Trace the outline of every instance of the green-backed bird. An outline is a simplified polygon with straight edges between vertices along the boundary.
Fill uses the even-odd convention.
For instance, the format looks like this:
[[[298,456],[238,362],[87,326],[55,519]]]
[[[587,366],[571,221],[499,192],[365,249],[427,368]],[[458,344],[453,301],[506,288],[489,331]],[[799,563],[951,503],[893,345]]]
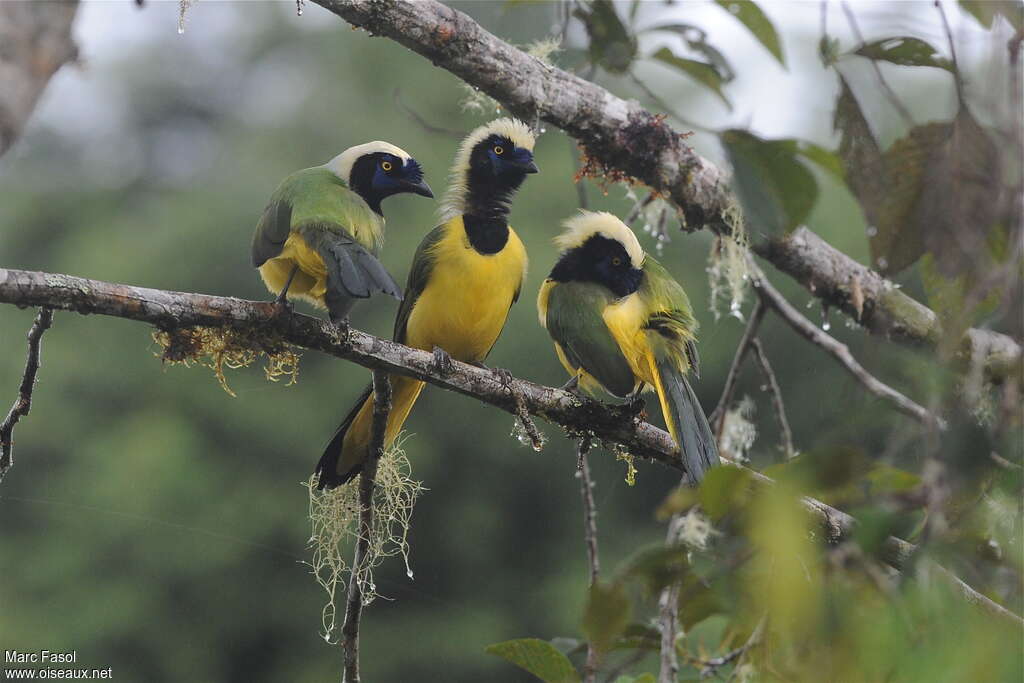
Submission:
[[[286,177],[273,194],[256,228],[252,243],[252,261],[269,290],[278,295],[277,302],[284,303],[287,297],[304,299],[327,310],[335,324],[344,321],[355,302],[376,293],[385,293],[401,300],[401,289],[375,256],[382,242],[385,223],[381,208],[382,200],[392,195],[406,192],[433,198],[432,192],[424,181],[421,167],[408,153],[389,143],[376,141],[349,148],[324,165],[298,171]]]
[[[511,199],[528,174],[538,172],[532,154],[535,138],[528,126],[514,119],[500,119],[474,130],[463,142],[453,164],[449,190],[442,204],[442,223],[428,234],[415,252],[403,300],[395,323],[394,338],[399,342],[460,360],[478,365],[485,359],[503,328],[511,305],[518,299],[528,260],[523,244],[507,222]],[[351,480],[360,470],[368,452],[372,419],[372,387],[367,388],[352,411],[346,416],[321,457],[317,467],[320,488],[332,488]],[[392,405],[385,432],[385,446],[393,443],[425,383],[407,377],[391,375]]]
[[[693,484],[700,481],[707,469],[719,463],[715,440],[699,402],[685,375],[700,372],[695,340],[697,325],[686,293],[664,267],[643,251],[634,233],[621,221],[610,213],[585,211],[565,222],[566,231],[555,239],[561,250],[559,259],[539,291],[538,302],[540,321],[555,342],[556,354],[572,376],[568,387],[578,383],[590,392],[598,385],[614,396],[627,397],[649,387],[657,393],[666,424],[681,451],[682,460]]]

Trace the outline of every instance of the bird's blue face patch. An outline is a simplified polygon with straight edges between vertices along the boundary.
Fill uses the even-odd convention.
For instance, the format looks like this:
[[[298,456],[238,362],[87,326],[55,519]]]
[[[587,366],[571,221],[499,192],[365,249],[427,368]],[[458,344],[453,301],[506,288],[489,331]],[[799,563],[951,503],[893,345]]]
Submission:
[[[523,169],[531,165],[533,161],[533,155],[531,151],[514,145],[508,138],[495,135],[488,139],[488,145],[487,154],[491,162],[491,167],[495,177],[509,172],[517,172],[522,173]]]

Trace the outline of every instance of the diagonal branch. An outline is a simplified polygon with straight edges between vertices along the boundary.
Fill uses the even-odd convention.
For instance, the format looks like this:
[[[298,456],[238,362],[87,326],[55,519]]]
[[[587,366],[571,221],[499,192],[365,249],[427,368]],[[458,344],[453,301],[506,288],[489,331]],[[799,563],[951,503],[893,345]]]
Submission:
[[[28,333],[28,352],[24,374],[19,389],[19,394],[6,417],[0,425],[0,483],[13,464],[13,430],[20,418],[29,414],[31,407],[33,389],[40,364],[41,341],[43,334],[52,324],[53,313],[50,308],[42,307]]]
[[[628,406],[613,406],[577,397],[566,391],[514,378],[456,361],[443,374],[437,367],[432,354],[351,329],[347,339],[340,339],[335,327],[326,321],[299,314],[281,316],[274,303],[136,287],[56,274],[0,268],[0,302],[21,306],[41,306],[84,313],[108,315],[152,324],[167,330],[198,325],[245,330],[269,340],[283,341],[353,362],[371,369],[409,376],[476,399],[515,415],[517,406],[512,394],[518,392],[528,413],[560,426],[572,436],[587,435],[622,447],[635,456],[661,463],[683,473],[685,469],[676,454],[676,445],[667,432],[635,419]],[[801,503],[819,521],[824,541],[834,545],[848,537],[856,525],[855,518],[820,501],[805,497]],[[1024,627],[1024,620],[952,576],[964,599],[1018,627]],[[882,544],[883,559],[898,569],[915,550],[915,545],[891,536]],[[757,472],[750,473],[755,484],[771,485],[773,480]]]
[[[792,433],[786,414],[780,387],[766,353],[759,339],[755,337],[751,343],[757,361],[763,377],[771,394],[772,401],[782,440],[782,449],[786,459],[794,458],[795,452]]]
[[[899,411],[914,418],[926,426],[936,426],[944,429],[944,423],[921,406],[868,373],[853,356],[848,347],[820,329],[798,311],[761,275],[755,275],[751,280],[753,287],[763,303],[772,309],[795,330],[807,340],[823,349],[830,354],[872,394],[890,403]]]
[[[626,101],[598,85],[544,63],[490,33],[465,14],[434,0],[316,0],[320,5],[360,29],[395,40],[497,100],[511,112],[531,122],[538,118],[565,131],[579,142],[594,167],[613,179],[633,179],[644,183],[677,206],[688,229],[708,228],[718,232],[732,231],[725,218],[736,204],[728,175],[684,144],[684,136],[633,100]],[[816,237],[799,240],[810,233],[802,229],[785,238],[765,238],[754,243],[752,250],[806,286],[813,294],[859,321],[868,331],[902,342],[934,349],[943,333],[936,313],[894,288],[878,275]],[[1021,360],[1021,347],[1012,337],[973,328],[965,336],[963,351],[970,352],[978,335],[994,338],[985,366],[993,376],[1006,376]],[[860,272],[864,293],[862,316],[849,291],[851,272]]]

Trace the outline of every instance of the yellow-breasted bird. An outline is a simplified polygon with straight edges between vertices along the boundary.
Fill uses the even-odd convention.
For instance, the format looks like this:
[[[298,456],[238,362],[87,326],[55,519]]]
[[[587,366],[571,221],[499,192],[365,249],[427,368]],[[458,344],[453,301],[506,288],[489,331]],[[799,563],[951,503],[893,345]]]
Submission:
[[[403,344],[434,352],[442,361],[446,355],[461,361],[479,364],[486,358],[504,326],[509,309],[518,298],[527,265],[526,249],[507,221],[511,199],[528,174],[538,172],[532,154],[535,138],[528,126],[514,119],[498,119],[473,131],[461,144],[453,165],[450,186],[442,206],[442,223],[428,234],[417,248],[395,325],[394,339]],[[368,452],[372,419],[372,387],[367,388],[354,408],[343,421],[317,464],[320,488],[332,488],[351,480],[360,470]],[[392,444],[425,384],[412,378],[392,375],[392,407],[385,432],[385,446]]]
[[[277,302],[283,304],[287,297],[304,299],[327,310],[335,324],[344,321],[356,300],[381,292],[401,299],[401,289],[376,257],[383,235],[385,223],[381,208],[382,200],[394,194],[411,193],[433,198],[419,165],[408,153],[389,143],[377,141],[349,148],[324,165],[298,171],[285,178],[273,194],[256,228],[252,243],[252,261],[270,291],[278,295]]]
[[[572,376],[566,388],[579,385],[591,392],[597,385],[619,398],[637,394],[646,387],[655,389],[666,423],[681,452],[684,464],[693,484],[700,481],[705,471],[719,462],[715,440],[699,402],[685,375],[689,372],[700,373],[695,341],[697,325],[686,293],[661,264],[644,252],[634,234],[624,223],[610,213],[585,211],[565,222],[565,232],[555,239],[561,251],[558,261],[539,291],[538,302],[540,321],[553,339],[559,359]]]

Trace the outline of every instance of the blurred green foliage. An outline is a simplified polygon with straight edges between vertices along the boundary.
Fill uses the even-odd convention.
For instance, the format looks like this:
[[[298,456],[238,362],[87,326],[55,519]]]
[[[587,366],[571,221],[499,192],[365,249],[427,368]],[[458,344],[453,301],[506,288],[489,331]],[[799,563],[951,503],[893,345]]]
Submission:
[[[777,430],[755,369],[745,367],[738,390],[759,400],[751,465],[772,468],[780,487],[754,490],[748,476],[733,467],[713,471],[699,491],[677,491],[675,474],[641,462],[635,488],[625,486],[626,466],[603,451],[592,453],[605,583],[588,593],[574,446],[555,432],[540,455],[515,440],[509,415],[430,388],[407,424],[413,473],[428,489],[415,508],[410,536],[413,582],[400,561],[385,562],[375,576],[382,596],[363,615],[363,673],[369,681],[522,681],[526,675],[504,659],[571,681],[585,654],[584,633],[602,642],[609,665],[633,660],[619,681],[648,681],[657,664],[656,591],[674,578],[680,582],[682,680],[697,680],[702,661],[748,643],[767,612],[760,639],[772,643],[719,669],[750,667],[767,680],[1020,681],[1020,634],[971,610],[921,560],[919,571],[901,580],[882,572],[872,556],[888,532],[919,539],[928,522],[908,499],[925,477],[922,439],[907,435],[907,421],[869,397],[836,364],[769,318],[760,335],[780,379],[801,458],[781,465]],[[365,370],[309,353],[302,357],[297,385],[267,383],[258,367],[228,374],[237,398],[228,397],[208,369],[162,368],[148,329],[128,321],[59,314],[43,342],[43,363],[32,412],[16,429],[15,466],[0,490],[0,641],[8,649],[77,649],[81,666],[111,667],[121,681],[264,681],[338,679],[341,650],[319,638],[322,591],[309,574],[305,482],[324,443],[367,379]],[[0,164],[0,266],[52,271],[146,286],[267,299],[248,258],[250,233],[270,192],[286,173],[325,161],[348,145],[384,138],[415,154],[439,193],[459,137],[425,129],[396,104],[396,94],[425,121],[461,135],[485,119],[460,108],[465,92],[456,78],[392,42],[372,39],[310,9],[297,21],[290,5],[198,3],[179,39],[172,6],[106,6],[106,16],[121,22],[164,22],[167,36],[126,48],[123,58],[84,72],[92,106],[65,114],[65,125],[36,126]],[[950,507],[954,530],[931,542],[930,554],[992,596],[1021,611],[1020,474],[983,466],[988,450],[1019,455],[1019,433],[993,434],[958,420],[938,451],[955,472]],[[511,216],[532,257],[529,280],[488,363],[557,386],[565,377],[536,318],[531,297],[555,260],[551,239],[576,207],[574,148],[553,129],[537,142],[540,176],[527,180]],[[783,162],[749,145],[743,151],[768,171],[797,164],[817,189],[817,203],[787,197],[785,223],[801,219],[848,255],[868,261],[867,227],[830,154],[793,139],[767,140]],[[660,259],[685,286],[701,320],[702,377],[695,387],[706,409],[713,407],[743,326],[734,318],[712,319],[705,268],[711,237],[673,231]],[[912,395],[950,396],[958,386],[929,360],[836,323],[831,329],[869,369]],[[519,45],[546,36],[563,14],[553,3],[460,3],[458,7]],[[435,224],[428,202],[406,197],[389,200],[385,265],[401,280],[418,240]],[[798,494],[821,496],[864,520],[854,543],[826,553],[794,501]],[[14,396],[33,312],[1,307],[0,406]],[[613,3],[595,3],[590,16],[610,26],[626,50],[589,53],[612,71],[627,71],[638,49]],[[664,516],[699,502],[715,526],[692,519],[686,546],[664,548]],[[395,302],[379,298],[354,310],[355,326],[388,336]],[[744,2],[737,17],[775,58],[795,62]],[[606,195],[587,185],[592,206],[625,215],[632,205],[616,185]],[[680,107],[715,97],[695,81],[663,88]],[[690,47],[713,69],[724,69],[703,34]],[[694,138],[700,153],[722,159],[716,135]],[[597,74],[620,93],[643,98],[615,77]],[[801,305],[808,295],[779,277],[784,292]],[[919,297],[922,284],[913,273],[903,283]],[[835,81],[820,74],[807,90]],[[560,57],[578,67],[579,51]]]

